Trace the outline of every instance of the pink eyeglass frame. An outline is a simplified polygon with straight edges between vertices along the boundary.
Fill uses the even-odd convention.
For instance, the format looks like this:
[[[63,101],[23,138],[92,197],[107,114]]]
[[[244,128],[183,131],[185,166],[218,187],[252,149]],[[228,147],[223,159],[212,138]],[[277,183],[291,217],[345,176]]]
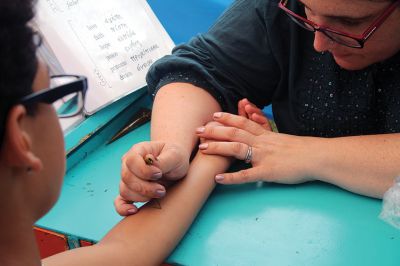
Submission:
[[[348,33],[338,30],[333,29],[322,25],[320,25],[301,16],[288,9],[286,6],[289,0],[281,0],[279,4],[279,8],[283,10],[288,16],[304,22],[312,26],[314,30],[307,28],[308,30],[313,31],[319,31],[323,33],[328,37],[333,40],[343,45],[355,48],[363,48],[365,43],[371,36],[384,22],[397,7],[400,3],[400,0],[395,1],[388,6],[372,23],[361,35],[357,35]],[[359,46],[351,46],[337,41],[324,32],[331,32],[335,34],[351,38],[358,42]]]

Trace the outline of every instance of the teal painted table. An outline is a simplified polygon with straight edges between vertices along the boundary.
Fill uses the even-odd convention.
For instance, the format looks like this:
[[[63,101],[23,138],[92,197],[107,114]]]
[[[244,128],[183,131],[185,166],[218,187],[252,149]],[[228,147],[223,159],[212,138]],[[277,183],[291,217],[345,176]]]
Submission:
[[[400,265],[400,231],[389,226],[378,218],[381,207],[381,201],[356,195],[327,184],[315,182],[301,185],[289,186],[270,184],[252,184],[233,186],[217,186],[186,235],[166,261],[186,265],[351,265]],[[120,176],[120,158],[134,143],[149,139],[149,124],[144,125],[124,137],[109,145],[105,144],[118,129],[125,123],[129,116],[141,107],[148,107],[152,104],[143,89],[113,104],[86,120],[79,126],[66,135],[66,146],[69,151],[68,168],[60,199],[52,211],[38,222],[38,226],[66,234],[72,243],[78,239],[84,239],[97,241],[103,237],[107,231],[121,219],[114,210],[113,201],[118,192],[118,187]],[[149,2],[176,43],[184,41],[197,32],[205,31],[211,23],[231,1],[203,0],[190,1],[168,0],[158,1],[154,0]],[[178,21],[190,21],[199,22],[192,25]],[[182,209],[186,205],[182,201]]]

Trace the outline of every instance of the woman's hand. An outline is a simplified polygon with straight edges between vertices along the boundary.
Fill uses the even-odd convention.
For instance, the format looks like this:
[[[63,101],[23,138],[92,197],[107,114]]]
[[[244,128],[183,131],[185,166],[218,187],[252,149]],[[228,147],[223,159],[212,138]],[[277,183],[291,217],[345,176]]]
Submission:
[[[225,113],[214,113],[214,120],[225,126],[209,126],[198,128],[197,133],[199,137],[216,141],[200,144],[199,149],[206,154],[213,154],[234,157],[241,160],[245,159],[250,146],[252,150],[252,154],[251,163],[253,167],[233,173],[228,173],[218,174],[215,179],[219,183],[228,184],[232,184],[261,181],[273,182],[291,184],[305,182],[311,180],[311,171],[313,164],[319,164],[314,157],[314,145],[313,138],[307,137],[301,137],[277,133],[272,132],[261,125],[244,117]]]
[[[122,157],[122,164],[120,188],[120,193],[115,200],[114,204],[117,211],[120,215],[124,216],[136,213],[139,210],[131,203],[135,202],[143,202],[148,201],[153,198],[161,198],[165,196],[166,192],[166,185],[172,181],[178,180],[186,175],[189,167],[189,155],[185,153],[184,149],[177,145],[163,142],[152,141],[150,142],[142,142],[135,145]]]
[[[238,113],[239,115],[249,119],[259,124],[264,128],[268,130],[272,131],[272,128],[269,122],[269,121],[262,111],[262,110],[245,98],[245,99],[240,100],[238,103]]]

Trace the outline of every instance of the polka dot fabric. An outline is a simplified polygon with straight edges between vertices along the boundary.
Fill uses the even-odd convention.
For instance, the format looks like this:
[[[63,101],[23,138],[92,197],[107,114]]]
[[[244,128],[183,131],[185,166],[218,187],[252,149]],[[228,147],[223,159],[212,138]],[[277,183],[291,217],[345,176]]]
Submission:
[[[363,70],[355,71],[348,71],[339,67],[335,62],[331,54],[327,53],[316,54],[310,61],[304,60],[304,65],[302,78],[295,87],[296,93],[296,106],[301,135],[307,135],[325,137],[335,137],[342,136],[400,132],[400,53],[385,62],[375,64]]]

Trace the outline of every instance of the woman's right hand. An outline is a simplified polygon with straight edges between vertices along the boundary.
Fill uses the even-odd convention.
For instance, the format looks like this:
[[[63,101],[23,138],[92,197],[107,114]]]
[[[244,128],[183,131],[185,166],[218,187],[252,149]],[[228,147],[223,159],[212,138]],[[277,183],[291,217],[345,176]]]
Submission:
[[[134,145],[122,158],[122,165],[120,187],[120,193],[115,200],[114,204],[117,212],[123,216],[130,215],[136,213],[139,209],[132,203],[137,202],[146,202],[153,198],[161,198],[165,196],[166,192],[166,185],[171,182],[179,179],[185,176],[189,167],[189,159],[190,155],[181,147],[175,144],[156,141],[142,142]],[[146,163],[145,159],[150,158],[151,164]]]

